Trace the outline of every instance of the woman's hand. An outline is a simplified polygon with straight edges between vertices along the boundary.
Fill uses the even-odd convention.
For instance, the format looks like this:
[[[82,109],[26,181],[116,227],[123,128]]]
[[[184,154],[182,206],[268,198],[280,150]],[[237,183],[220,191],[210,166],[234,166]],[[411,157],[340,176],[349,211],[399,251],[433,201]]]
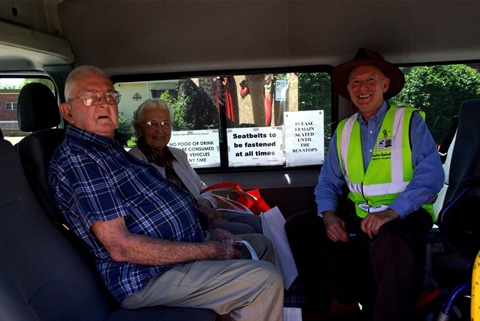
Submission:
[[[206,214],[209,219],[212,220],[216,220],[218,221],[223,220],[222,213],[218,211],[217,211],[213,208],[211,203],[207,201],[202,199],[197,203],[197,207]]]

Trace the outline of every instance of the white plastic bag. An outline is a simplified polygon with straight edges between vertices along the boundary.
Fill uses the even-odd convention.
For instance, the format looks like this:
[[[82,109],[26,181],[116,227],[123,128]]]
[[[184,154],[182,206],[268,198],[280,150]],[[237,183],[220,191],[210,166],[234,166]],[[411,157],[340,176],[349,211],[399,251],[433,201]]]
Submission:
[[[261,220],[262,222],[263,234],[272,241],[274,247],[277,267],[283,276],[284,282],[284,287],[287,291],[298,275],[298,273],[291,249],[289,245],[284,227],[285,223],[285,218],[276,205],[275,207],[265,212],[260,214]]]

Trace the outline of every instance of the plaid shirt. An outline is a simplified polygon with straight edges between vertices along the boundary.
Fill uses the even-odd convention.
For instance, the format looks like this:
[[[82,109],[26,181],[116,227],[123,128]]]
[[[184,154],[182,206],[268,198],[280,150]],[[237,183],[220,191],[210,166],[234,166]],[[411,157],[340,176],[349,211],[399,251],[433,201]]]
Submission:
[[[49,181],[56,204],[70,227],[84,242],[95,258],[97,268],[109,290],[118,302],[122,302],[126,297],[142,289],[148,282],[152,276],[159,275],[175,265],[147,266],[113,261],[104,247],[89,229],[94,221],[104,221],[124,217],[128,229],[131,233],[142,234],[161,239],[185,242],[203,242],[204,238],[194,201],[189,194],[185,192],[174,183],[163,178],[153,166],[141,162],[127,153],[119,142],[73,127],[69,126],[64,140],[53,156],[48,174]]]

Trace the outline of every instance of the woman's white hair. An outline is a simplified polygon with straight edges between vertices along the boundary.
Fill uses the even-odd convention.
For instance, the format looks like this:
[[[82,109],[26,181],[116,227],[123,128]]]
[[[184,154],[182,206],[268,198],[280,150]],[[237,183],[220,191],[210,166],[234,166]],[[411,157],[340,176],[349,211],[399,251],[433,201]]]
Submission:
[[[161,99],[148,99],[145,101],[134,111],[133,115],[133,119],[132,123],[138,138],[138,132],[137,127],[143,120],[145,111],[156,109],[161,110],[168,111],[170,121],[172,121],[172,112],[165,101]]]

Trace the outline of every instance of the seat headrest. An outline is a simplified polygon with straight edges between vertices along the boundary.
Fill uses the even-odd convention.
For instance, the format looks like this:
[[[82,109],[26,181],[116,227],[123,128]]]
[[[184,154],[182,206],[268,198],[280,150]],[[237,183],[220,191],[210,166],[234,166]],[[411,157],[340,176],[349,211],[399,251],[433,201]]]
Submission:
[[[59,125],[61,120],[60,113],[56,97],[46,85],[39,83],[29,83],[23,87],[19,95],[17,110],[17,117],[20,130],[27,132],[32,132],[44,129],[55,127]]]

